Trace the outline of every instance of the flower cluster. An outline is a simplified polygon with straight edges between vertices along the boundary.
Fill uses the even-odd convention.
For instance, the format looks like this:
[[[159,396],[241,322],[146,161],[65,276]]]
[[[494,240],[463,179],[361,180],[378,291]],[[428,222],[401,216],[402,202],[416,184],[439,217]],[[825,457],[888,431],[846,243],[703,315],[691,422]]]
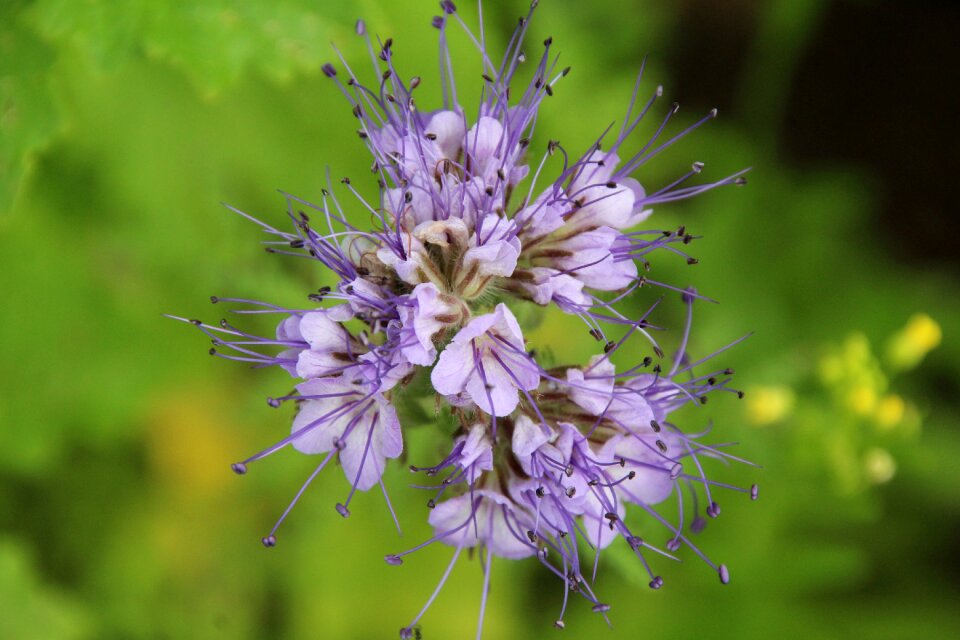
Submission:
[[[667,359],[653,336],[648,312],[634,319],[617,304],[644,285],[674,290],[690,312],[698,293],[651,280],[644,273],[654,252],[670,252],[696,263],[683,249],[695,238],[685,231],[637,230],[657,205],[744,180],[737,174],[712,183],[684,186],[704,168],[700,162],[672,183],[649,192],[630,174],[716,112],[667,140],[659,140],[677,106],[673,106],[650,140],[624,162],[621,148],[663,93],[660,87],[642,108],[633,99],[618,136],[605,143],[606,133],[578,157],[553,140],[540,158],[533,157],[531,139],[539,107],[570,69],[559,70],[548,38],[538,59],[527,61],[523,46],[533,8],[519,23],[498,66],[446,0],[432,25],[439,31],[443,108],[422,112],[413,98],[421,79],[403,80],[394,68],[391,39],[374,47],[361,21],[356,28],[367,44],[379,82],[366,86],[346,63],[322,68],[349,101],[378,178],[379,202],[365,200],[347,178],[341,181],[362,214],[374,216],[374,229],[359,229],[330,189],[317,204],[286,195],[293,230],[283,231],[244,214],[274,236],[267,250],[309,257],[335,274],[338,282],[309,296],[319,308],[292,309],[244,300],[213,298],[246,306],[238,312],[281,314],[275,337],[256,336],[223,321],[217,326],[191,321],[214,340],[213,354],[262,366],[279,366],[300,381],[291,395],[268,400],[273,407],[292,401],[297,409],[290,435],[232,468],[242,474],[252,462],[288,445],[322,460],[263,543],[274,546],[277,528],[318,472],[336,458],[351,488],[336,510],[346,518],[355,492],[383,486],[384,467],[404,452],[401,400],[432,398],[457,429],[444,459],[410,470],[437,479],[427,506],[435,536],[410,550],[387,556],[387,563],[400,566],[407,555],[436,541],[454,547],[451,569],[464,549],[478,548],[484,568],[484,605],[493,558],[534,558],[563,581],[563,605],[555,625],[562,628],[569,593],[581,595],[602,616],[609,609],[593,587],[601,550],[620,539],[649,571],[651,589],[664,583],[647,563],[650,553],[669,557],[687,545],[727,582],[729,572],[702,553],[688,536],[706,523],[699,510],[714,518],[720,511],[701,460],[733,457],[676,426],[669,417],[680,405],[705,403],[711,391],[732,392],[729,369],[693,373],[710,357],[693,362],[686,352],[689,318],[677,354]],[[528,346],[518,314],[539,305],[580,317],[599,349],[588,363],[546,367]],[[459,22],[480,51],[485,71],[480,109],[468,114],[459,104],[447,45],[448,25]],[[651,354],[618,372],[611,357],[641,339]],[[680,504],[678,523],[669,521],[653,507],[673,495]],[[406,639],[419,633],[417,624],[449,575],[449,568],[425,607],[400,633]],[[663,549],[639,533],[652,524],[667,531]],[[693,516],[682,499],[693,495]],[[643,512],[629,515],[628,502]]]

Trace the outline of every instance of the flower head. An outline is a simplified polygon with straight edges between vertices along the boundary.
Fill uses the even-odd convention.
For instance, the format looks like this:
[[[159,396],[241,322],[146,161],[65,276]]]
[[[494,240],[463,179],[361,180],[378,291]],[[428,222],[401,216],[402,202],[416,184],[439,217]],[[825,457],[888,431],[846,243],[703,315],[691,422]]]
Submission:
[[[377,83],[369,86],[346,63],[322,68],[349,101],[378,178],[379,202],[365,201],[346,177],[340,182],[353,199],[348,205],[325,189],[320,204],[285,195],[293,231],[283,231],[243,213],[274,237],[267,250],[306,256],[334,274],[338,283],[310,295],[311,308],[300,309],[236,299],[213,299],[241,305],[240,313],[274,313],[281,317],[274,337],[260,337],[222,321],[218,326],[191,321],[214,340],[213,354],[262,366],[279,366],[300,381],[291,395],[268,399],[271,407],[293,402],[297,410],[289,436],[234,466],[235,472],[287,445],[322,460],[263,542],[275,546],[278,527],[315,476],[336,457],[351,488],[336,510],[347,518],[352,495],[378,486],[387,495],[383,476],[387,463],[404,452],[402,400],[434,398],[456,428],[446,457],[411,470],[439,480],[428,502],[432,539],[385,559],[393,565],[435,541],[454,548],[451,568],[465,548],[479,548],[485,576],[480,629],[493,558],[535,558],[562,581],[565,593],[557,624],[562,627],[569,594],[579,594],[604,617],[610,607],[600,599],[595,582],[600,551],[619,541],[628,546],[650,574],[651,589],[664,585],[648,561],[652,554],[670,558],[687,545],[727,582],[729,573],[693,544],[688,534],[703,527],[699,495],[708,517],[720,514],[702,463],[709,459],[733,459],[722,446],[708,444],[671,421],[679,406],[704,403],[711,392],[732,392],[729,369],[699,372],[709,358],[691,362],[686,349],[691,315],[672,361],[666,363],[647,316],[634,317],[618,303],[647,284],[679,293],[690,314],[699,295],[643,276],[654,253],[672,253],[696,263],[683,249],[695,238],[684,230],[640,229],[655,205],[692,196],[722,185],[743,183],[739,173],[706,185],[682,186],[704,169],[701,163],[663,188],[647,189],[632,176],[644,163],[717,112],[662,143],[659,139],[677,108],[671,108],[651,139],[628,158],[627,141],[663,92],[659,87],[637,114],[633,102],[615,139],[601,138],[577,156],[552,139],[538,159],[532,139],[538,111],[570,69],[559,70],[550,38],[538,59],[527,60],[523,44],[536,1],[520,23],[498,65],[446,0],[432,24],[439,32],[443,105],[423,112],[414,97],[420,78],[402,79],[394,67],[392,39],[374,49],[362,22],[357,25],[373,56]],[[581,319],[599,351],[589,362],[547,367],[526,341],[519,311],[525,306],[552,307]],[[485,68],[483,101],[472,111],[459,104],[447,43],[451,23],[459,23],[477,45]],[[613,362],[639,341],[654,353],[619,371]],[[668,521],[655,506],[673,497],[679,502],[679,521]],[[351,224],[354,209],[375,216],[373,229],[361,229]],[[412,638],[426,606],[400,634]],[[638,532],[660,527],[663,546]],[[522,66],[531,80],[519,80]]]

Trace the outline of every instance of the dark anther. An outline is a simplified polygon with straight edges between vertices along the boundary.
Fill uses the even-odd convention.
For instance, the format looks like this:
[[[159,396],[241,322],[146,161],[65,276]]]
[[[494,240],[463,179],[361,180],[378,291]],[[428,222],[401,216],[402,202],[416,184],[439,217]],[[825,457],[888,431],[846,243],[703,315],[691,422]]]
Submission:
[[[549,140],[548,143],[548,154],[553,155],[560,144],[558,140]]]
[[[421,82],[421,78],[418,76],[414,76],[410,81],[410,89],[411,91],[417,88]]]
[[[571,70],[571,69],[570,65],[562,70],[561,75],[564,76],[568,75]]]
[[[728,368],[723,371],[724,376],[725,375],[733,375],[735,371],[731,368]]]
[[[661,427],[659,423],[655,420],[651,420],[650,425],[654,432],[658,433],[661,431]]]
[[[716,518],[720,515],[721,511],[719,505],[715,502],[711,502],[705,510],[707,515],[712,518]]]
[[[715,377],[709,377],[707,381],[710,386],[711,386],[715,385],[717,381]]]
[[[681,236],[685,235],[685,226],[680,226],[677,231],[676,234],[677,236]]]
[[[695,265],[699,263],[699,260],[695,258],[691,257],[686,259],[688,260],[686,261],[688,265]]]
[[[346,506],[341,503],[337,503],[335,507],[336,511],[344,518],[350,517],[350,511]]]
[[[552,36],[547,38],[544,41],[544,46],[550,46],[552,43]]]
[[[660,453],[666,453],[667,449],[667,447],[666,443],[661,440],[657,439],[656,444],[657,448],[662,452]]]
[[[610,512],[608,512],[604,514],[605,518],[611,521],[616,521],[619,519],[616,513]]]
[[[618,184],[614,181],[611,181],[606,183],[606,187],[612,189],[617,188]]]
[[[552,97],[553,95],[553,90],[552,85],[548,84],[547,83],[544,87],[545,92],[547,96]]]
[[[189,320],[190,323],[196,326],[200,326],[203,324],[201,320],[197,319],[193,319]]]
[[[353,115],[357,118],[361,118],[363,112],[361,107],[359,104],[355,105],[352,111]]]
[[[444,19],[440,16],[434,16],[431,20],[431,24],[434,28],[441,29],[444,23]]]
[[[370,275],[370,272],[368,268],[361,266],[356,268],[356,271],[359,276],[366,276]]]
[[[618,463],[621,468],[624,468],[626,464],[626,462],[625,458],[621,457],[618,459]]]
[[[443,0],[440,4],[441,9],[448,14],[452,14],[456,12],[456,6],[452,0]]]
[[[572,476],[574,472],[574,468],[572,464],[570,464],[565,468],[564,472],[567,477],[571,477]]]
[[[219,302],[219,298],[216,296],[210,296],[210,299],[211,303],[216,304]]]
[[[532,530],[528,530],[527,529],[526,534],[531,543],[536,543],[537,539],[537,535]]]
[[[435,508],[436,504],[435,500],[431,498],[427,502],[427,507],[431,509]]]
[[[706,396],[701,396],[700,395],[699,400],[702,406],[703,405],[707,404],[708,400],[708,397]]]
[[[646,356],[641,363],[642,367],[649,367],[652,363],[652,358],[648,356]]]
[[[545,491],[544,487],[540,486],[535,491],[536,497],[540,498],[544,497],[545,493]]]
[[[385,42],[380,52],[378,57],[383,61],[387,61],[390,56],[390,49],[392,45],[392,39],[388,38]]]
[[[575,487],[571,487],[567,489],[565,493],[568,498],[573,498],[576,493],[576,489]]]
[[[739,391],[737,391],[737,395],[738,399],[743,399],[744,395],[745,395],[743,391],[741,390]]]
[[[631,480],[635,478],[636,476],[636,471],[634,470],[632,470],[628,473],[627,478],[629,480]]]
[[[658,346],[654,346],[653,348],[654,352],[657,357],[662,359],[664,357],[664,353],[662,349]]]
[[[530,139],[525,137],[526,138],[522,138],[518,141],[518,145],[522,148],[524,148],[528,146],[530,142]]]
[[[291,240],[289,244],[293,248],[303,248],[304,246],[304,240],[300,239],[294,239],[296,240]]]
[[[412,191],[408,191],[404,193],[404,200],[407,204],[408,203],[412,202],[413,196]]]
[[[652,372],[656,374],[660,374],[662,372],[662,368],[660,364],[658,363],[652,368]]]
[[[322,71],[326,77],[332,78],[332,77],[336,76],[337,72],[334,66],[329,63],[327,63],[322,66]]]
[[[487,195],[492,197],[494,193],[494,191],[493,187],[486,187],[485,190],[485,192]]]
[[[608,353],[612,350],[613,350],[616,345],[616,343],[612,341],[608,341],[604,346],[604,353]]]
[[[382,78],[383,80],[387,80],[391,77],[392,73],[392,71],[388,69],[382,73]]]
[[[210,348],[208,351],[209,355],[213,356],[217,354],[217,352],[215,348]]]
[[[682,239],[683,244],[689,244],[693,240],[693,236],[689,235],[684,235],[683,240]]]
[[[502,168],[498,168],[497,173],[498,179],[501,181],[505,181],[506,177],[504,172]]]
[[[221,319],[218,323],[221,328],[228,328],[228,323],[225,319]]]
[[[492,77],[485,73],[483,75],[482,73],[482,78],[486,81],[490,83],[493,83],[494,81]]]
[[[602,335],[598,329],[592,328],[589,332],[592,337],[596,340],[599,341],[602,339]]]
[[[341,183],[346,185],[350,185],[352,183],[351,182],[350,178],[345,176],[345,177],[341,179]]]
[[[428,140],[434,141],[438,138],[437,134],[433,133],[426,133],[425,136]]]

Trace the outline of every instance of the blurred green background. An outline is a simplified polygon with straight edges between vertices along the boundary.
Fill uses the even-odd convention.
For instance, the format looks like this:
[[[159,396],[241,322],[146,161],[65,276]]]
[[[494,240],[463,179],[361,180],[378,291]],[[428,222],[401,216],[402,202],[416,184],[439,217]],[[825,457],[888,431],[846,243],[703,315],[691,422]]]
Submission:
[[[379,494],[360,495],[348,521],[332,509],[348,488],[337,469],[322,475],[280,532],[280,545],[268,551],[259,542],[315,462],[286,450],[237,479],[228,466],[285,434],[290,415],[263,402],[291,386],[283,372],[253,370],[207,357],[202,336],[160,316],[166,312],[216,321],[223,311],[206,302],[211,293],[303,306],[305,293],[328,281],[310,265],[263,254],[257,228],[218,206],[221,200],[283,225],[283,191],[318,199],[326,166],[374,192],[348,106],[319,71],[335,44],[366,70],[352,21],[362,15],[375,35],[392,36],[401,73],[424,76],[420,108],[436,92],[435,3],[426,1],[226,0],[4,0],[0,5],[0,286],[6,306],[0,324],[0,639],[159,638],[391,638],[422,607],[449,557],[449,549],[435,547],[391,568],[381,558],[427,537],[425,495],[405,487],[411,476],[398,464],[387,475],[404,530],[399,539]],[[651,223],[666,229],[684,223],[696,236],[697,267],[661,255],[653,271],[660,280],[693,285],[722,304],[697,306],[693,350],[702,355],[750,330],[756,333],[720,362],[736,368],[746,398],[723,397],[685,416],[690,429],[714,420],[716,441],[740,440],[739,453],[764,468],[715,466],[713,478],[762,487],[759,502],[721,493],[722,515],[699,537],[704,549],[730,567],[734,580],[726,587],[687,550],[680,564],[656,561],[666,587],[657,593],[623,552],[604,557],[598,589],[613,609],[614,632],[576,600],[564,634],[571,638],[944,637],[960,633],[960,359],[956,204],[949,196],[957,139],[957,9],[944,2],[707,1],[542,1],[530,42],[552,35],[572,73],[543,108],[534,149],[557,137],[570,149],[581,149],[624,111],[640,61],[649,54],[645,91],[664,83],[666,100],[637,141],[676,98],[683,124],[720,105],[721,117],[650,164],[637,177],[647,185],[662,185],[700,159],[714,178],[751,165],[750,184],[659,209]],[[534,563],[496,562],[486,626],[486,638],[552,637],[563,587]],[[461,563],[423,624],[425,638],[473,637],[482,577],[475,559]],[[530,340],[575,361],[596,347],[581,327],[553,315]],[[486,5],[487,40],[499,52],[526,3],[513,1]],[[475,55],[459,36],[454,47],[468,112],[481,86]],[[428,429],[410,429],[411,460],[426,461],[436,451]],[[680,306],[672,303],[658,320],[677,327]],[[639,311],[659,294],[645,289],[634,303]],[[476,7],[461,7],[475,25]]]

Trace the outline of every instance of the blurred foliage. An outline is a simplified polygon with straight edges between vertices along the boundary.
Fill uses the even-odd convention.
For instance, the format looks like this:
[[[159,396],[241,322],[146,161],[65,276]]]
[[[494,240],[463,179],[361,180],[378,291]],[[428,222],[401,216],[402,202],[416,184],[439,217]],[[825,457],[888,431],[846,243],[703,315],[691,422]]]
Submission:
[[[17,0],[0,3],[0,287],[9,306],[0,323],[0,425],[0,638],[390,638],[423,604],[449,557],[443,548],[420,554],[400,568],[386,567],[381,558],[427,536],[425,497],[412,490],[402,464],[387,474],[404,531],[400,539],[378,494],[363,495],[346,522],[332,508],[348,489],[337,472],[322,474],[280,533],[281,544],[267,553],[258,541],[311,470],[314,461],[286,450],[238,481],[228,464],[285,434],[290,415],[263,402],[291,384],[280,372],[251,371],[206,358],[195,334],[161,317],[164,312],[215,319],[205,300],[213,292],[304,305],[304,293],[327,282],[309,266],[261,253],[257,228],[215,206],[221,199],[281,225],[284,202],[274,187],[312,199],[325,184],[325,164],[337,175],[363,175],[370,163],[353,133],[349,108],[319,72],[334,40],[351,62],[366,54],[352,35],[354,17],[364,15],[374,33],[394,36],[400,71],[421,74],[428,94],[436,61],[429,2],[196,1],[192,2]],[[850,166],[793,167],[777,147],[790,76],[823,3],[780,0],[756,5],[757,34],[732,113],[664,154],[638,175],[646,185],[664,185],[697,159],[716,177],[752,164],[751,184],[659,210],[654,219],[665,229],[687,224],[700,266],[661,256],[654,266],[655,279],[694,286],[723,304],[697,306],[692,348],[705,355],[750,330],[756,334],[723,357],[748,393],[741,404],[732,395],[684,416],[690,429],[715,423],[715,439],[741,441],[738,454],[763,466],[715,468],[712,475],[733,484],[761,483],[760,502],[729,493],[702,541],[705,550],[730,565],[734,581],[726,588],[688,552],[682,565],[658,564],[667,586],[651,592],[622,552],[602,560],[600,589],[609,596],[618,638],[767,637],[773,633],[824,638],[948,637],[960,629],[958,571],[948,563],[960,521],[958,403],[951,391],[960,379],[960,293],[952,275],[897,263],[878,248],[871,177]],[[641,58],[649,52],[647,88],[667,83],[666,59],[684,45],[678,5],[660,0],[588,3],[554,0],[542,4],[530,41],[552,35],[574,70],[542,112],[534,147],[559,134],[570,149],[586,146],[625,108]],[[487,638],[536,637],[551,633],[562,586],[531,563],[496,562],[487,619]],[[423,624],[427,638],[460,637],[474,629],[481,576],[475,561],[461,564]],[[550,314],[530,338],[560,361],[583,361],[597,348],[577,320]],[[486,6],[487,40],[502,47],[524,1]],[[464,62],[463,101],[469,105],[482,86],[468,42],[453,49]],[[576,606],[565,635],[592,638],[605,626],[600,618]],[[409,430],[410,461],[437,453],[430,429]],[[680,327],[679,304],[658,309],[658,324]],[[645,289],[636,298],[637,313],[654,302],[661,292]],[[712,105],[689,105],[677,118],[690,122]],[[868,346],[892,335],[882,350]]]
[[[745,414],[748,421],[759,427],[784,426],[785,446],[804,459],[802,463],[813,470],[823,469],[833,476],[836,489],[844,495],[866,490],[870,485],[888,483],[895,475],[897,463],[892,451],[908,445],[919,435],[921,422],[919,410],[914,403],[891,390],[892,373],[916,367],[927,354],[939,344],[942,333],[938,324],[926,314],[918,314],[887,340],[888,371],[873,352],[866,336],[861,333],[851,333],[841,345],[829,345],[811,366],[798,358],[792,369],[799,374],[795,382],[797,389],[783,384],[760,386],[750,390],[746,401]]]

